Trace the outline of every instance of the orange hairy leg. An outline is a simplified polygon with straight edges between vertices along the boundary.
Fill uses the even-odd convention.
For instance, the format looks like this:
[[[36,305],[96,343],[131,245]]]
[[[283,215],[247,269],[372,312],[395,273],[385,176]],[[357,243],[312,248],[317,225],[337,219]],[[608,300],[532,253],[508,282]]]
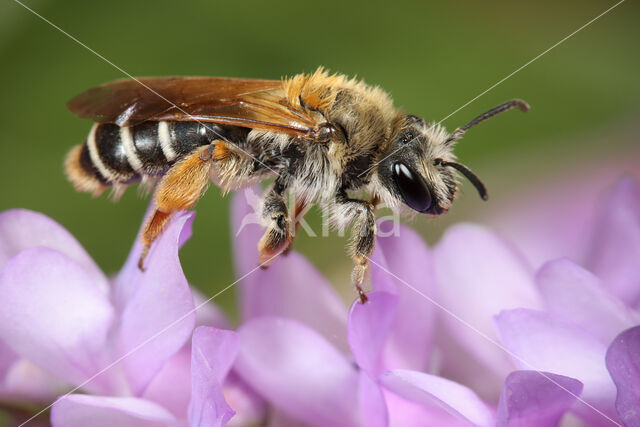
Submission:
[[[154,195],[156,209],[145,225],[142,235],[143,250],[137,266],[143,271],[144,261],[152,244],[161,233],[171,217],[172,213],[192,207],[207,189],[210,179],[210,172],[214,161],[224,160],[230,154],[225,142],[216,141],[211,144],[198,149],[174,165],[161,180]]]

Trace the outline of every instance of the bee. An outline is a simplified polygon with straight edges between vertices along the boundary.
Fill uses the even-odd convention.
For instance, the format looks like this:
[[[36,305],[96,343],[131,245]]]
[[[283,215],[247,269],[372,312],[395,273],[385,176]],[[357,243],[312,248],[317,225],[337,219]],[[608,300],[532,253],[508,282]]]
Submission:
[[[440,215],[449,211],[458,187],[456,172],[462,173],[475,187],[483,200],[487,199],[486,187],[469,168],[455,161],[453,149],[469,128],[500,113],[516,108],[526,112],[530,107],[522,100],[512,100],[490,110],[450,134],[441,126],[395,108],[390,96],[380,88],[320,68],[311,74],[302,73],[280,81],[208,77],[174,77],[117,80],[91,89],[69,101],[68,108],[79,117],[95,121],[85,142],[69,151],[65,164],[67,176],[77,189],[98,195],[111,186],[117,196],[129,185],[138,181],[155,186],[153,211],[144,225],[141,238],[144,248],[139,263],[141,269],[151,246],[175,212],[193,207],[212,182],[225,191],[234,190],[268,179],[274,179],[263,197],[260,216],[266,230],[258,245],[259,261],[263,267],[290,247],[294,237],[299,214],[313,203],[326,207],[332,219],[338,224],[352,224],[347,251],[354,263],[352,281],[363,303],[367,299],[363,289],[376,236],[375,208],[381,201],[393,209],[413,211],[430,215]],[[295,208],[287,206],[285,197],[287,193],[295,195]]]

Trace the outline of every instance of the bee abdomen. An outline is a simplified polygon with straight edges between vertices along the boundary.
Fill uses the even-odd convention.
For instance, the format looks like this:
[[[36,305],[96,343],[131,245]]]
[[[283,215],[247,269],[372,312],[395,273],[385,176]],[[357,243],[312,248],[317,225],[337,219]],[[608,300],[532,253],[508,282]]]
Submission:
[[[114,124],[94,124],[86,141],[83,145],[74,148],[68,155],[66,165],[67,174],[78,190],[99,194],[108,186],[131,184],[145,177],[162,175],[177,161],[199,147],[208,144],[222,134],[222,129],[214,125],[204,125],[197,122],[185,122],[149,121],[130,127],[121,127]]]

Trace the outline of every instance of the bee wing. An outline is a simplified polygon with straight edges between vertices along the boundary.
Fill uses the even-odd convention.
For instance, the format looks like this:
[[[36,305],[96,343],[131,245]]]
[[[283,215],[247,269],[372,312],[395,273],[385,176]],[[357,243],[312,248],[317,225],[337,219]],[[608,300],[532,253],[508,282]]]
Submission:
[[[100,123],[115,123],[119,125],[134,125],[148,120],[195,121],[218,123],[294,134],[304,136],[310,134],[319,123],[298,105],[292,105],[287,101],[281,81],[206,77],[169,77],[161,78],[124,79],[105,84],[91,89],[73,98],[67,105],[68,109],[81,118],[91,119]]]

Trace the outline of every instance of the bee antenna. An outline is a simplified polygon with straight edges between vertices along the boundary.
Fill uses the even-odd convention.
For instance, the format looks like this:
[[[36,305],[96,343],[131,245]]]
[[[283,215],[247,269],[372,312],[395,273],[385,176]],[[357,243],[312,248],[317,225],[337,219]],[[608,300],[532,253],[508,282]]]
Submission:
[[[474,186],[477,190],[480,196],[484,201],[488,200],[488,194],[485,186],[479,178],[467,167],[461,164],[455,162],[451,162],[445,161],[441,159],[436,159],[435,164],[440,165],[447,167],[451,167],[455,169],[464,175]]]
[[[449,144],[458,140],[461,139],[468,129],[497,115],[516,108],[524,112],[529,111],[530,107],[525,101],[519,99],[515,99],[504,103],[478,116],[464,126],[456,129],[445,142],[445,144]]]

